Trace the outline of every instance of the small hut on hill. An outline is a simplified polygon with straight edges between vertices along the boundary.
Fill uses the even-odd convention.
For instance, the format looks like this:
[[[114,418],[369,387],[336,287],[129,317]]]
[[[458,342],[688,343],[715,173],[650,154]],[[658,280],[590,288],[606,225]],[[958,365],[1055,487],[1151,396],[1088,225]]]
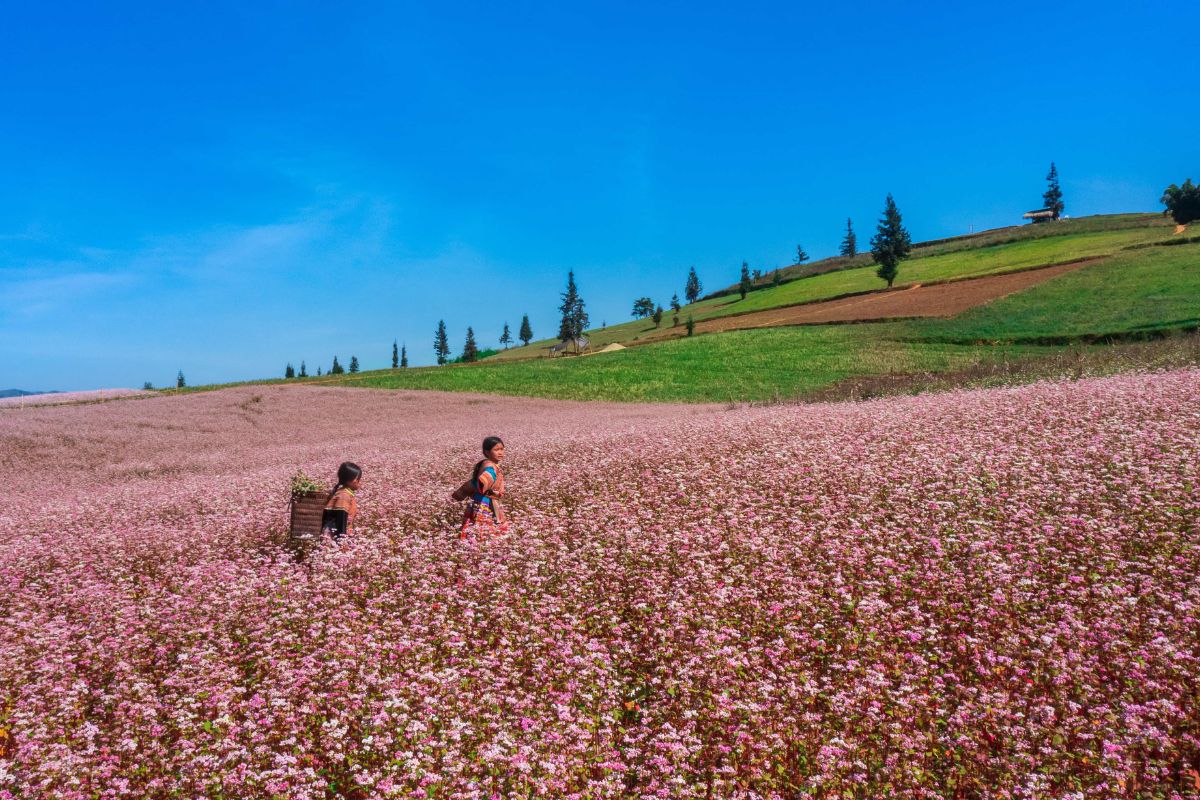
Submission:
[[[1022,218],[1029,220],[1034,224],[1052,221],[1057,218],[1053,209],[1043,208],[1042,209],[1032,210],[1025,213]]]
[[[588,348],[589,344],[587,338],[578,337],[560,342],[550,348],[549,353],[550,357],[582,353]]]

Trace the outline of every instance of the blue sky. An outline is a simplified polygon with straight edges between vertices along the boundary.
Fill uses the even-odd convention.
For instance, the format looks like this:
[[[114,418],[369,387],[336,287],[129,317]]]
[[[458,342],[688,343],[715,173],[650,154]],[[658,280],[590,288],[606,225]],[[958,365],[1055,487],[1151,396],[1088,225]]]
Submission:
[[[787,264],[799,241],[814,258],[834,253],[848,216],[866,242],[890,191],[916,240],[1013,223],[1039,202],[1050,160],[1058,163],[1069,215],[1156,209],[1164,186],[1200,174],[1200,108],[1190,59],[1200,6],[1184,4],[1152,11],[1104,0],[1087,4],[705,3],[322,4],[286,3],[7,4],[0,45],[0,388],[73,389],[171,383],[180,368],[192,384],[270,376],[305,359],[310,370],[356,354],[365,368],[388,366],[393,338],[407,344],[414,364],[431,363],[433,328],[445,318],[456,351],[471,324],[485,346],[527,312],[538,336],[555,332],[558,295],[573,268],[594,323],[624,321],[638,295],[666,302],[694,264],[708,289],[734,282],[742,259],[763,270]]]

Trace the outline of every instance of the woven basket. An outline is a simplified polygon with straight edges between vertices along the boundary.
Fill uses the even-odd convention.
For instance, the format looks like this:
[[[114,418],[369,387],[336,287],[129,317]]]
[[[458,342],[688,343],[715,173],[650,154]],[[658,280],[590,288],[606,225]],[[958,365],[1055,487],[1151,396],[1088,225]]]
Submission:
[[[287,546],[299,559],[311,553],[319,544],[321,539],[321,527],[323,512],[329,493],[322,491],[314,491],[292,496],[291,504],[291,519]]]

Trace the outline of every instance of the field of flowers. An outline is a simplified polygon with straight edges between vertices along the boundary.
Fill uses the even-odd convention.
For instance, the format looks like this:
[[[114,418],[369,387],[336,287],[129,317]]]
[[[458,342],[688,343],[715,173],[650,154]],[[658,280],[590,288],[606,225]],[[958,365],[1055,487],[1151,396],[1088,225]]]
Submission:
[[[1181,798],[1200,795],[1200,370],[844,404],[745,408],[608,405],[295,386],[263,387],[70,407],[0,410],[0,705],[0,798],[660,797]],[[365,467],[357,537],[298,566],[282,553],[288,476],[298,467],[323,476],[347,458]],[[505,536],[460,542],[448,500],[488,433],[505,437],[512,530]]]
[[[12,397],[0,398],[0,408],[86,403],[141,396],[151,396],[155,393],[149,391],[118,388],[71,392],[60,392],[24,395]]]

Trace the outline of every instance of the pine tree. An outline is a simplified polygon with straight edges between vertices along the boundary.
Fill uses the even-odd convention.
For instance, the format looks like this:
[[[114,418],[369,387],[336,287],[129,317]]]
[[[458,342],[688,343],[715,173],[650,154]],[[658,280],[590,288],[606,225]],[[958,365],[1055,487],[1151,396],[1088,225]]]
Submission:
[[[336,354],[333,359],[333,362],[328,374],[333,375],[338,375],[344,373],[344,369],[339,363]]]
[[[503,331],[499,341],[507,351],[512,340],[512,338],[509,326],[507,322],[504,322]]]
[[[701,284],[694,266],[691,266],[689,272],[685,286],[685,296],[689,304],[694,303],[699,299],[702,289]]]
[[[687,336],[692,336],[694,332],[695,322],[690,314],[687,319],[686,324]]]
[[[522,341],[523,345],[527,346],[533,338],[533,335],[528,316],[527,314],[523,315],[521,326],[519,330],[518,338]]]
[[[445,324],[443,319],[439,321],[435,334],[435,342],[434,346],[436,359],[438,365],[445,365],[450,352]]]
[[[471,363],[478,360],[478,349],[473,332],[472,328],[468,325],[464,347],[461,358],[462,363]]]
[[[348,370],[351,374],[359,372],[359,363],[357,357],[352,355]]]
[[[1043,207],[1053,212],[1053,219],[1058,220],[1065,208],[1063,200],[1063,195],[1059,183],[1058,174],[1054,162],[1052,162],[1046,178],[1048,182],[1048,187],[1043,196]]]
[[[323,373],[322,374],[322,369],[320,365],[319,365],[317,369],[316,377],[321,377]]]
[[[781,271],[777,268],[773,270],[772,283],[773,287],[777,287],[781,285],[782,281]]]
[[[797,244],[796,249],[796,262],[798,266],[809,260],[809,257],[801,244]]]
[[[406,349],[406,345],[401,345],[401,353],[400,366],[403,370],[408,367],[408,362]]]
[[[308,377],[306,369],[306,364],[304,360],[302,360],[301,365],[299,372],[299,377],[304,378]]]
[[[562,315],[560,323],[559,340],[565,342],[580,338],[587,327],[589,320],[585,308],[584,302],[579,293],[573,275],[573,271],[569,271],[567,290],[561,295],[562,302],[558,309]]]
[[[842,241],[839,251],[841,256],[852,257],[857,254],[857,245],[856,236],[853,229],[851,219],[847,218],[846,232]]]
[[[295,371],[293,366],[290,362],[286,364],[284,379],[291,379],[295,377]]]
[[[673,327],[677,327],[679,323],[679,314],[681,310],[681,306],[677,293],[674,293],[671,298],[670,307],[672,311]]]
[[[177,376],[177,388],[182,388],[186,387],[186,381],[181,369]]]
[[[749,292],[752,288],[752,284],[747,262],[743,261],[741,268],[739,287],[740,298],[744,300]]]
[[[399,367],[399,357],[397,345],[397,341],[395,339],[393,343],[392,354],[392,369],[395,369]]]
[[[899,263],[908,256],[911,250],[911,238],[902,224],[901,216],[890,192],[886,200],[884,216],[879,223],[876,234],[871,241],[873,258],[878,265],[877,275],[887,281],[888,287],[892,286],[898,272]]]
[[[652,317],[656,328],[660,327],[664,312],[663,308],[660,305],[656,307]]]

